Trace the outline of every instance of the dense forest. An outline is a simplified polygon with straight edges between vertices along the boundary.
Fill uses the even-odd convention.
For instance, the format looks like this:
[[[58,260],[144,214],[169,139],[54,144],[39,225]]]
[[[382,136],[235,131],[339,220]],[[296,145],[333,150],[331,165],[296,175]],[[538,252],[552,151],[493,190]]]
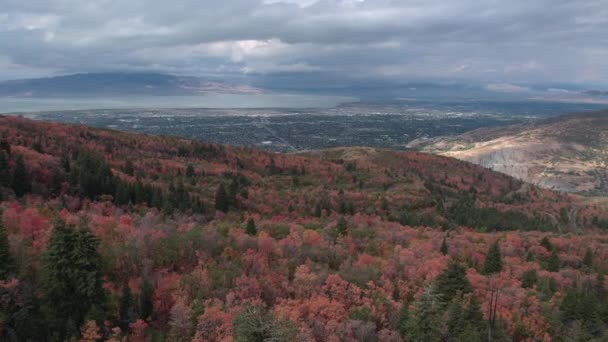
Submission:
[[[601,206],[587,205],[578,197],[539,188],[469,163],[426,154],[363,148],[336,149],[298,154],[275,154],[257,150],[209,144],[168,137],[144,135],[0,116],[0,341],[496,341],[604,341],[608,339],[608,294],[604,275],[608,268],[608,213]]]

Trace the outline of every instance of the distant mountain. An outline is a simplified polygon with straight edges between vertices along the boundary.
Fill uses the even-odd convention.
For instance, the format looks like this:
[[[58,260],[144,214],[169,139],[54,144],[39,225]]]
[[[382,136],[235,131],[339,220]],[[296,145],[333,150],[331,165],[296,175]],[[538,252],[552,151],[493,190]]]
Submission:
[[[608,91],[594,90],[588,90],[583,92],[584,94],[594,96],[608,96]]]
[[[590,195],[608,195],[608,111],[590,113],[572,114],[533,124],[523,124],[499,128],[481,129],[453,137],[435,139],[431,141],[414,143],[409,147],[416,147],[426,151],[457,158],[499,171],[545,188]]]
[[[114,96],[143,95],[198,95],[208,93],[261,93],[260,89],[248,86],[214,81],[197,77],[150,73],[85,73],[54,77],[17,80],[0,82],[0,96],[23,97],[49,97],[72,96],[105,96],[110,95]]]

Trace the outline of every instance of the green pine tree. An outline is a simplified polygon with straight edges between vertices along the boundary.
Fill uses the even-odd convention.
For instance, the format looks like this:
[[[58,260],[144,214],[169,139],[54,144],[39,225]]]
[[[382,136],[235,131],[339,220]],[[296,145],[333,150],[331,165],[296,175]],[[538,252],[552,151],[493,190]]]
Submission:
[[[223,212],[227,212],[229,208],[229,201],[227,193],[225,188],[223,184],[220,184],[216,192],[215,199],[215,209]]]
[[[557,250],[553,249],[550,256],[549,257],[546,262],[546,270],[547,270],[551,272],[558,272],[561,266],[561,260],[560,260],[558,255]]]
[[[483,315],[479,302],[475,296],[471,296],[469,303],[465,310],[463,314],[464,324],[472,329],[477,331],[480,335],[484,335],[486,331],[486,322]]]
[[[344,236],[346,235],[347,231],[347,222],[345,218],[341,216],[337,223],[336,228],[337,231],[339,235]]]
[[[448,247],[447,242],[445,236],[441,244],[440,251],[444,256],[448,254]]]
[[[52,322],[52,329],[59,332],[62,337],[70,337],[74,326],[79,327],[84,321],[86,316],[92,309],[103,307],[105,303],[105,293],[101,286],[101,259],[97,251],[98,241],[91,233],[85,225],[78,229],[71,227],[66,227],[62,220],[57,220],[46,249],[42,257],[43,265],[43,285],[49,318]]]
[[[525,271],[522,276],[521,284],[522,288],[530,288],[534,286],[537,283],[538,279],[537,271],[535,269],[531,269],[526,271]]]
[[[18,154],[15,159],[15,165],[12,178],[12,187],[17,197],[21,197],[27,193],[31,191],[31,181],[22,156]]]
[[[485,260],[483,268],[482,273],[487,275],[500,272],[502,271],[502,262],[500,250],[499,242],[497,239],[490,247]]]
[[[541,240],[540,245],[544,247],[549,251],[551,251],[553,250],[553,246],[549,239],[546,236]]]
[[[10,187],[11,183],[11,179],[9,171],[9,158],[7,154],[2,150],[0,150],[0,187]]]
[[[249,218],[247,222],[246,228],[245,231],[248,235],[253,236],[257,235],[257,229],[254,221],[253,218]]]
[[[434,287],[436,294],[442,302],[447,303],[456,297],[471,292],[472,288],[470,283],[466,277],[466,267],[452,260],[451,259],[448,265],[440,275],[436,278]]]
[[[133,322],[135,317],[134,308],[133,297],[130,288],[127,283],[123,285],[122,294],[120,299],[119,310],[119,322],[120,326],[123,331],[127,331],[129,324]]]
[[[125,174],[130,175],[128,176],[133,176],[134,174],[134,166],[131,160],[130,159],[125,163],[124,170]]]
[[[406,302],[404,302],[399,312],[399,315],[396,324],[396,329],[400,335],[401,337],[405,338],[407,334],[408,324],[409,318],[410,320],[409,308],[409,304]]]
[[[410,319],[408,320],[406,336],[405,340],[413,342],[418,342],[439,341],[441,336],[440,329],[438,302],[431,289],[427,289],[420,297],[416,303]]]
[[[315,205],[314,216],[318,218],[320,218],[322,215],[322,207],[320,202]]]
[[[10,251],[10,247],[6,231],[3,225],[2,220],[0,220],[0,280],[4,280],[10,277],[14,273],[15,267],[14,260]],[[0,219],[2,216],[2,211],[0,207]]]
[[[588,247],[585,254],[583,259],[583,263],[587,268],[591,269],[593,266],[593,251]]]
[[[140,293],[139,304],[140,314],[140,318],[144,320],[148,320],[151,316],[153,311],[153,305],[152,300],[154,292],[152,285],[148,277],[144,276],[142,280],[142,287]]]
[[[447,329],[445,339],[449,341],[453,340],[461,334],[463,330],[464,326],[464,320],[462,300],[458,298],[451,302],[447,308],[447,325]]]

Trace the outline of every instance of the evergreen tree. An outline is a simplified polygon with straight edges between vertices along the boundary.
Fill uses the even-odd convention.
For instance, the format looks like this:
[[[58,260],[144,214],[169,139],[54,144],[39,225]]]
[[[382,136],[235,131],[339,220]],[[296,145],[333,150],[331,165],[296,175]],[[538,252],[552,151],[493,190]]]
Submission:
[[[153,288],[147,276],[144,276],[142,282],[142,286],[140,294],[139,302],[140,310],[140,318],[143,320],[147,320],[151,317],[153,310],[153,305],[152,301],[153,295]]]
[[[466,267],[454,261],[450,260],[446,268],[436,279],[434,288],[439,300],[445,302],[449,302],[458,295],[460,296],[467,293],[471,292],[472,288],[470,283],[466,277]]]
[[[133,176],[134,174],[134,167],[132,162],[129,158],[125,164],[124,170],[125,174],[130,175],[128,176]]]
[[[546,263],[546,270],[550,271],[551,272],[558,272],[561,266],[561,260],[560,260],[558,255],[557,250],[553,249]]]
[[[470,326],[471,325],[466,325],[455,341],[462,342],[480,342],[484,341],[482,336],[483,336],[478,330]]]
[[[464,324],[474,330],[478,332],[482,337],[485,332],[486,326],[486,322],[483,315],[479,302],[475,296],[471,296],[469,303],[465,310],[463,314]]]
[[[317,203],[315,206],[314,215],[315,217],[320,218],[322,215],[322,208],[321,203]]]
[[[14,260],[11,254],[7,234],[2,222],[2,220],[0,220],[0,280],[4,280],[9,278],[15,270]],[[2,211],[0,207],[0,218],[2,217]]]
[[[254,221],[253,218],[249,218],[247,222],[246,228],[245,231],[248,235],[253,236],[257,235],[257,229]]]
[[[448,254],[448,247],[447,242],[445,236],[441,244],[440,251],[444,256]]]
[[[549,251],[551,251],[553,250],[553,246],[549,239],[546,236],[541,240],[540,245],[544,247]]]
[[[105,295],[101,285],[101,260],[97,251],[98,241],[84,225],[79,230],[71,227],[66,227],[62,221],[58,220],[55,224],[54,228],[43,256],[43,287],[45,291],[46,308],[49,314],[49,318],[53,330],[59,332],[60,336],[71,337],[74,327],[80,326],[84,322],[85,316],[95,310],[99,310],[105,303]]]
[[[109,166],[102,156],[86,150],[83,150],[78,153],[78,158],[75,166],[71,171],[72,180],[77,183],[79,194],[84,197],[94,199],[101,195],[108,194],[115,195],[116,180]]]
[[[591,269],[593,266],[593,251],[588,247],[584,256],[583,260],[583,264],[589,269]]]
[[[188,177],[193,177],[195,175],[195,171],[193,166],[192,164],[188,164],[186,168],[185,175]]]
[[[458,336],[463,332],[464,326],[464,319],[462,302],[460,298],[456,298],[447,308],[447,325],[447,329],[446,333],[445,340],[450,341],[455,341]]]
[[[0,150],[0,187],[9,187],[11,184],[11,179],[9,171],[9,158],[7,154],[2,150]]]
[[[223,184],[220,184],[217,190],[215,197],[215,209],[223,212],[227,212],[229,208],[229,202],[226,190]]]
[[[21,197],[27,193],[31,191],[31,181],[27,170],[22,156],[19,154],[17,154],[15,160],[15,165],[12,178],[12,187],[17,197]]]
[[[405,338],[407,334],[408,324],[409,318],[410,320],[409,309],[409,304],[406,302],[404,302],[400,310],[398,318],[396,324],[396,329],[401,337]]]
[[[114,201],[117,206],[127,205],[130,201],[130,197],[129,184],[122,181],[117,182],[116,191],[114,198]]]
[[[52,195],[56,196],[60,194],[62,189],[62,186],[64,181],[64,177],[60,169],[55,167],[52,171],[50,187],[50,191]]]
[[[337,223],[336,228],[337,231],[339,235],[344,236],[346,235],[347,231],[347,222],[345,218],[341,216]]]
[[[530,288],[534,286],[537,283],[538,279],[537,271],[534,269],[530,269],[532,270],[528,270],[523,273],[521,282],[522,284],[522,288]]]
[[[483,268],[482,273],[487,275],[500,272],[502,271],[502,262],[499,243],[497,239],[490,247],[485,260]]]
[[[42,341],[46,340],[46,321],[41,310],[40,301],[35,292],[36,290],[30,283],[25,283],[20,287],[20,291],[21,302],[18,309],[13,315],[15,331],[19,341]]]
[[[405,340],[413,342],[418,342],[439,341],[441,336],[440,331],[438,303],[431,289],[427,289],[420,297],[414,307],[411,317],[408,322],[406,336]]]
[[[130,288],[127,283],[123,285],[122,294],[120,299],[119,310],[119,322],[120,326],[123,331],[127,331],[130,323],[131,323],[135,320],[135,316],[133,298]]]

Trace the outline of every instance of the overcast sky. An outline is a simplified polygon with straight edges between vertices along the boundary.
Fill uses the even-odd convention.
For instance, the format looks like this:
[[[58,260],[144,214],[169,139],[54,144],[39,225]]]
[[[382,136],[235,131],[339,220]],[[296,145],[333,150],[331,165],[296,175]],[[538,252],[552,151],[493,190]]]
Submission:
[[[82,72],[113,71],[155,71],[188,75],[262,75],[269,77],[298,73],[304,78],[311,75],[342,75],[349,78],[399,81],[418,80],[464,80],[517,91],[516,84],[553,82],[608,85],[608,0],[305,0],[95,0],[2,0],[0,10],[0,80]]]

